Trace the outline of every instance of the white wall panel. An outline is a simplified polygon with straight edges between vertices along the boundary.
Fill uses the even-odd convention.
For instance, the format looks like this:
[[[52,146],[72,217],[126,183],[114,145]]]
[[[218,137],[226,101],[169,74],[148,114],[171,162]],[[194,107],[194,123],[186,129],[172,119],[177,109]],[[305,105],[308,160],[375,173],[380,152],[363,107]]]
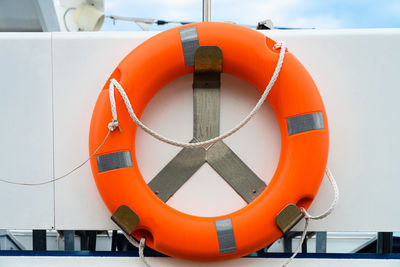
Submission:
[[[396,209],[397,192],[400,187],[398,156],[400,145],[398,138],[400,127],[396,122],[400,113],[398,85],[400,81],[397,65],[400,55],[396,50],[400,43],[400,30],[348,30],[332,31],[265,31],[273,39],[287,41],[288,47],[307,68],[319,88],[327,109],[330,131],[330,147],[329,164],[337,179],[341,192],[341,199],[338,208],[328,219],[311,224],[311,231],[400,231],[400,214],[392,211]],[[93,107],[99,92],[107,78],[125,55],[135,47],[154,33],[53,33],[54,135],[54,160],[56,176],[62,175],[88,158],[89,124]],[[35,166],[46,174],[26,176],[27,180],[38,181],[38,176],[52,176],[51,137],[51,103],[48,112],[40,111],[47,105],[45,101],[33,105],[31,100],[38,96],[33,93],[46,87],[40,83],[40,77],[47,77],[43,83],[51,85],[51,75],[46,75],[44,57],[15,52],[26,57],[16,60],[14,69],[2,66],[2,76],[17,78],[18,87],[30,96],[14,106],[13,101],[21,99],[15,90],[10,97],[11,101],[2,101],[1,109],[13,114],[13,124],[23,116],[17,116],[18,105],[25,107],[30,104],[32,119],[2,132],[5,152],[1,154],[5,166],[0,172],[4,177],[16,173],[17,157],[8,156],[16,147],[29,155],[25,166]],[[110,216],[97,191],[88,164],[82,169],[55,184],[55,228],[60,229],[114,229]],[[261,177],[268,181],[273,173],[279,154],[279,140],[276,123],[267,105],[246,127],[225,142]],[[185,76],[168,85],[150,103],[143,116],[144,121],[153,128],[168,136],[184,141],[190,139],[192,123],[191,76]],[[240,208],[243,204],[210,168],[204,167],[169,201],[169,205],[186,212],[207,215],[221,214]],[[254,90],[247,94],[241,88],[250,86],[224,74],[221,101],[221,130],[227,130],[245,116],[257,99],[257,94]],[[173,156],[179,149],[162,144],[139,131],[136,146],[139,165],[146,181],[151,179]],[[50,228],[52,224],[39,223],[47,216],[53,216],[52,211],[44,214],[44,205],[32,205],[47,195],[31,193],[44,188],[34,188],[12,187],[2,184],[0,190],[4,190],[8,196],[1,195],[6,201],[15,196],[29,203],[30,210],[35,210],[31,221],[25,220],[24,226],[12,220],[2,220],[3,228],[37,228],[38,224]],[[310,212],[318,213],[328,207],[333,193],[325,180]],[[15,37],[1,36],[8,41],[0,43],[1,48],[8,43],[7,54],[19,47],[20,51],[31,51],[35,46],[30,44],[31,40],[18,43]],[[37,130],[35,139],[31,133],[24,146],[20,143],[20,129]],[[19,168],[18,173],[33,174],[26,168]],[[17,209],[2,208],[18,216]],[[36,128],[37,123],[45,123],[47,117],[49,124]],[[210,210],[215,202],[221,203],[217,208]],[[52,206],[51,192],[50,199],[46,204]],[[25,76],[15,75],[26,71]],[[28,67],[25,62],[31,62],[32,66]],[[25,177],[15,175],[14,179]]]
[[[340,201],[334,213],[323,221],[312,222],[309,228],[320,231],[400,231],[400,213],[392,211],[397,209],[400,169],[398,152],[400,148],[399,134],[400,130],[399,118],[400,110],[399,69],[396,62],[400,62],[400,53],[395,50],[396,45],[400,44],[400,29],[382,30],[349,30],[325,31],[299,31],[277,32],[273,35],[275,39],[287,41],[289,49],[298,57],[311,74],[319,89],[326,106],[330,130],[330,151],[328,163],[336,177],[340,188]],[[314,214],[318,214],[328,207],[333,195],[326,179],[311,210]]]
[[[0,115],[0,178],[17,182],[34,183],[53,179],[53,143],[52,120],[52,96],[51,35],[47,33],[38,33],[34,34],[28,33],[1,33],[0,38]],[[0,228],[32,229],[51,228],[54,224],[54,210],[53,183],[32,187],[0,183]]]
[[[127,53],[146,38],[146,34],[140,33],[129,34],[128,39],[125,33],[87,33],[83,34],[53,33],[54,86],[54,107],[55,169],[56,177],[64,174],[88,158],[88,138],[90,121],[95,102],[99,93],[110,74]],[[115,228],[110,219],[110,215],[97,191],[91,172],[90,165],[86,164],[83,168],[72,174],[67,178],[56,183],[55,192],[55,225],[57,229],[110,229]]]

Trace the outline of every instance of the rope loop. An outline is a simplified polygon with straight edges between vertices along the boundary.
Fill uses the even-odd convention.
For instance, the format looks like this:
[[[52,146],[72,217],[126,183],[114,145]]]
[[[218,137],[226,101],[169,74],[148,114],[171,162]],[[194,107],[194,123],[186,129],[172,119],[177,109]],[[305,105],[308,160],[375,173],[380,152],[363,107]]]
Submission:
[[[308,212],[304,207],[301,207],[300,209],[304,216],[305,222],[304,229],[299,243],[295,251],[291,257],[281,266],[285,267],[290,264],[295,257],[296,257],[300,250],[305,239],[310,220],[320,220],[325,218],[332,213],[335,208],[337,205],[339,198],[339,189],[337,183],[328,166],[327,165],[325,172],[326,175],[333,189],[334,193],[334,198],[330,206],[326,211],[321,214],[316,216],[309,213]]]
[[[124,102],[130,116],[135,124],[147,133],[162,142],[179,147],[188,148],[195,148],[204,147],[220,141],[230,136],[246,125],[259,109],[265,101],[269,93],[278,77],[283,64],[283,62],[286,50],[286,45],[284,42],[280,42],[275,45],[280,49],[279,57],[273,74],[266,88],[257,103],[248,115],[243,120],[230,130],[219,136],[205,141],[193,143],[180,142],[163,136],[148,127],[141,122],[136,115],[133,109],[129,99],[125,91],[119,82],[115,78],[110,79],[109,90],[109,94],[112,117],[113,117],[112,123],[117,121],[117,112],[114,91],[116,87]],[[111,131],[115,129],[114,124],[108,125],[108,126]]]

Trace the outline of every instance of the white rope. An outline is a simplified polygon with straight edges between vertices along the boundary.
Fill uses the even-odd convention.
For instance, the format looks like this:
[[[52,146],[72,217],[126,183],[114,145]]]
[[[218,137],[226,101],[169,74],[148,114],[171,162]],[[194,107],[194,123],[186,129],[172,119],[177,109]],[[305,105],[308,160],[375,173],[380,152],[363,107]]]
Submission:
[[[274,49],[280,49],[278,61],[273,74],[267,86],[259,100],[252,110],[242,121],[229,131],[217,137],[205,141],[193,143],[188,143],[176,141],[165,137],[144,125],[137,117],[133,109],[129,99],[124,90],[117,80],[113,79],[110,80],[109,93],[112,116],[113,117],[112,121],[108,126],[111,132],[118,127],[118,122],[114,91],[114,86],[116,87],[122,97],[129,114],[135,124],[144,130],[144,131],[160,141],[176,146],[186,148],[196,148],[210,145],[222,140],[230,136],[244,126],[256,113],[265,101],[279,74],[283,63],[286,49],[286,44],[283,42],[275,44]]]
[[[111,130],[110,129],[102,142],[96,149],[89,157],[89,158],[74,168],[70,171],[63,175],[53,179],[48,180],[43,182],[35,183],[28,183],[18,182],[14,182],[10,180],[2,179],[0,177],[0,182],[2,182],[15,185],[32,186],[37,186],[46,184],[54,182],[62,179],[66,177],[72,173],[76,171],[86,164],[98,151],[104,144],[108,138],[110,134]]]
[[[123,233],[124,235],[130,243],[134,246],[138,248],[139,256],[139,257],[142,261],[147,267],[151,267],[151,266],[146,260],[144,256],[145,241],[145,237],[142,237],[140,241],[141,242],[136,241],[132,236],[127,234],[124,231]]]
[[[325,172],[326,175],[333,189],[334,193],[334,198],[330,206],[326,211],[319,215],[315,216],[311,215],[302,207],[300,209],[304,215],[305,223],[303,232],[299,243],[295,251],[291,257],[281,266],[285,267],[291,263],[293,259],[297,256],[304,241],[306,236],[309,223],[310,220],[320,220],[325,218],[332,213],[332,212],[335,208],[338,202],[339,198],[339,189],[337,185],[336,181],[330,170],[328,166],[327,165]]]

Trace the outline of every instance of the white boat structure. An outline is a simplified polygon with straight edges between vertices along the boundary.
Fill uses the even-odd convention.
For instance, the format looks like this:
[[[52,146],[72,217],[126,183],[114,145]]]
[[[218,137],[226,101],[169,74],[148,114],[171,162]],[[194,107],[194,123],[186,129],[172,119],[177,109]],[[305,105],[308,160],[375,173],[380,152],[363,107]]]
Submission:
[[[329,165],[340,187],[340,201],[334,212],[324,220],[311,222],[303,249],[290,266],[400,266],[400,214],[397,210],[400,166],[398,153],[400,149],[398,116],[400,109],[398,102],[400,78],[398,69],[400,37],[400,29],[294,30],[259,30],[273,40],[286,42],[289,50],[302,62],[318,87],[328,115],[330,139]],[[20,183],[41,183],[64,175],[88,158],[89,125],[98,94],[114,69],[128,53],[158,32],[89,32],[100,29],[105,16],[103,0],[54,0],[3,0],[0,4],[0,93],[1,130],[0,179]],[[111,215],[99,195],[88,163],[62,179],[38,186],[26,186],[0,182],[0,266],[93,266],[143,266],[136,249],[131,247],[116,224],[109,219]],[[275,116],[267,102],[246,126],[225,141],[248,166],[268,184],[277,166],[280,153],[280,135]],[[247,204],[210,166],[204,165],[166,202],[169,206],[188,214],[207,217],[227,214],[243,207]],[[141,118],[148,125],[165,135],[178,140],[191,140],[193,124],[193,109],[192,74],[188,74],[165,86],[148,104]],[[271,245],[244,258],[221,262],[199,263],[165,257],[149,249],[144,251],[147,261],[153,266],[281,266],[296,248],[304,225],[301,221],[295,228]],[[223,73],[221,79],[221,132],[229,130],[248,114],[259,98],[258,91],[243,80]],[[155,140],[139,129],[136,138],[136,160],[145,181],[149,182],[174,156],[180,149]],[[328,181],[324,180],[309,212],[319,214],[328,208],[334,196]],[[204,19],[209,20],[209,1],[204,1]],[[154,21],[135,18],[144,28]],[[263,28],[273,28],[269,21]]]

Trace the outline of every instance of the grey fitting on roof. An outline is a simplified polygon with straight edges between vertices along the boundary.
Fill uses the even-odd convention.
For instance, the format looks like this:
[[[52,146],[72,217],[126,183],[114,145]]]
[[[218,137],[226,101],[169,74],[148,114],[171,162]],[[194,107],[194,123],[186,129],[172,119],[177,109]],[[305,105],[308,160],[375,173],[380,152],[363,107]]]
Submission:
[[[258,22],[257,27],[256,29],[259,30],[272,30],[274,28],[273,23],[271,19],[268,19]]]

